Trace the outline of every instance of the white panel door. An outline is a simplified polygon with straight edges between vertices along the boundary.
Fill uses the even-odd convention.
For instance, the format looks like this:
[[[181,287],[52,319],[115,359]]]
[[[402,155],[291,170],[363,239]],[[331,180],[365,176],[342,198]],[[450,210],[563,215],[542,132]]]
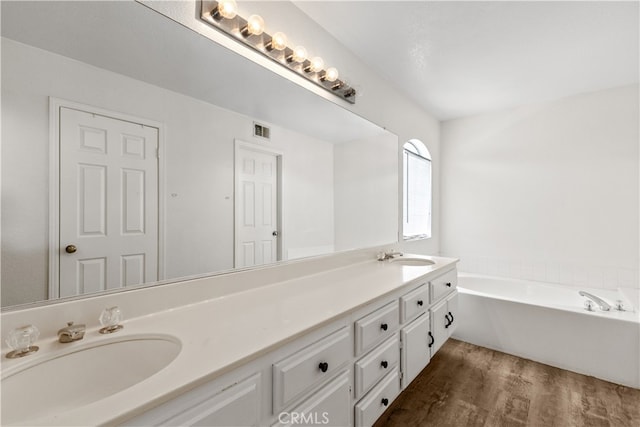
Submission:
[[[158,280],[158,129],[86,112],[62,107],[60,113],[60,222],[59,226],[60,246],[60,296],[62,297],[128,286]]]
[[[235,267],[244,267],[271,263],[278,260],[278,172],[276,155],[243,147],[239,147],[235,161],[236,188],[235,195]]]

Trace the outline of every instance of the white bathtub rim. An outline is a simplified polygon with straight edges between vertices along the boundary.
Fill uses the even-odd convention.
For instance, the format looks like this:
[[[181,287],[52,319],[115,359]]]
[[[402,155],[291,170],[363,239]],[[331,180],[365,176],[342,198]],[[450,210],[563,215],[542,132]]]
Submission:
[[[640,324],[640,312],[636,310],[621,311],[613,310],[607,312],[596,309],[596,311],[587,311],[583,307],[570,305],[556,304],[551,303],[543,304],[526,300],[507,297],[493,293],[478,291],[466,288],[459,281],[458,286],[458,291],[464,293],[486,298],[490,298],[515,303],[558,310],[575,312],[582,315],[599,317],[604,319],[622,321],[636,323]],[[458,274],[459,278],[475,278],[505,282],[511,281],[536,286],[555,288],[560,288],[577,292],[582,290],[596,294],[604,289],[590,288],[578,288],[574,286],[543,282],[539,282],[506,277],[482,275],[473,273],[459,272]],[[627,308],[635,306],[625,293],[618,290],[605,289],[608,292],[617,291]]]

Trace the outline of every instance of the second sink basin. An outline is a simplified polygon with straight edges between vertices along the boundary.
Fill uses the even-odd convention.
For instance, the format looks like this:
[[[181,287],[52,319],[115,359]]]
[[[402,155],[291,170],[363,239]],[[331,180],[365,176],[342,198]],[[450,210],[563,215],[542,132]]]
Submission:
[[[24,368],[2,377],[2,425],[32,420],[74,409],[97,401],[119,392],[140,382],[160,371],[175,359],[180,352],[181,344],[176,338],[165,336],[126,336],[120,340],[97,343],[78,348],[40,360],[36,360]]]
[[[411,257],[404,257],[400,256],[400,257],[393,258],[388,262],[409,266],[426,266],[433,265],[436,263],[433,261],[425,258]]]

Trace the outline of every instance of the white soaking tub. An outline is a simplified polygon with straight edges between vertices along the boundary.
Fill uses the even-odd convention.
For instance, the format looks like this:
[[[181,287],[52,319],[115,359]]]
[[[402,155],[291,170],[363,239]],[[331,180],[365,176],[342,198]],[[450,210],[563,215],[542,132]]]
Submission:
[[[630,301],[621,291],[570,287],[523,280],[475,275],[460,273],[458,281],[459,298],[458,327],[454,335],[457,339],[579,373],[589,375],[623,385],[640,388],[640,313],[635,306],[636,301]],[[585,298],[577,294],[581,290],[589,292],[603,299],[612,305],[612,311],[601,311],[595,304],[593,313],[584,309]],[[617,300],[622,300],[627,311],[617,311],[613,306]]]

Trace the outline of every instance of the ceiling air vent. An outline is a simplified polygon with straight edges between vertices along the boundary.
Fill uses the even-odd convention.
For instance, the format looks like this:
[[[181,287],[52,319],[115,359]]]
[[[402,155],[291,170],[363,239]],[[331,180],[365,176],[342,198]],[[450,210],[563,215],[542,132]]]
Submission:
[[[258,123],[254,123],[254,133],[253,131],[254,136],[266,139],[270,139],[270,128],[267,127]]]

